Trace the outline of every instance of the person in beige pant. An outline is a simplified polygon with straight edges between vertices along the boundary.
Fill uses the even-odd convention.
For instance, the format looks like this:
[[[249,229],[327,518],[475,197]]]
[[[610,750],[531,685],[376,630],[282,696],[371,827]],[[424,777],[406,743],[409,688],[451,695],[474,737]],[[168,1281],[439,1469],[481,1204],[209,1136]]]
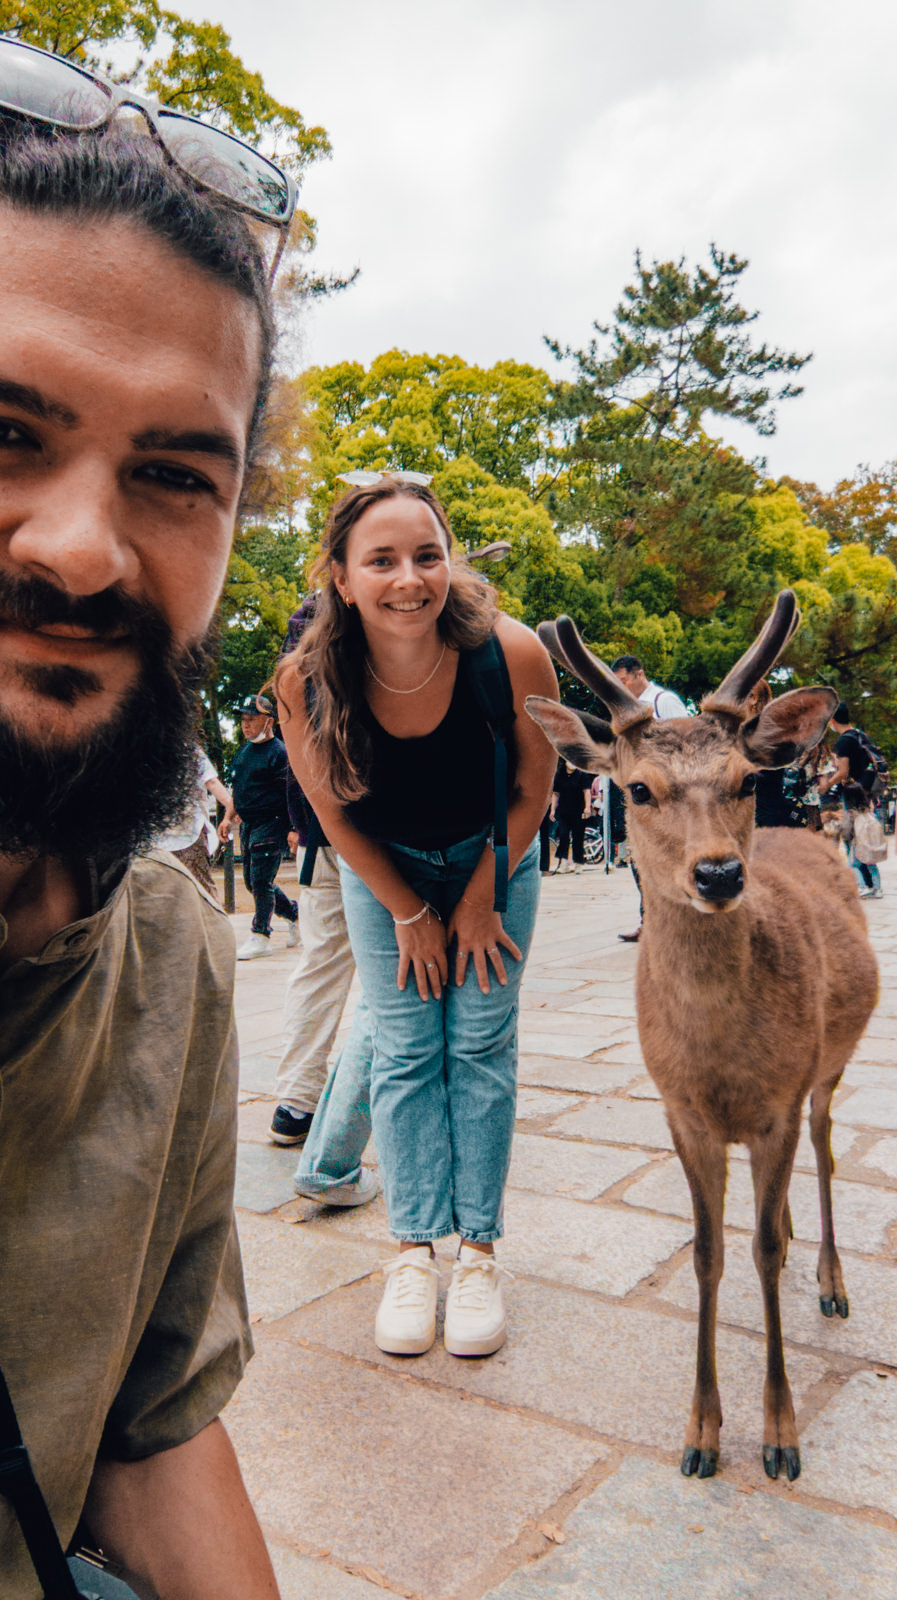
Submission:
[[[300,887],[298,899],[298,925],[302,949],[285,993],[282,1050],[275,1083],[277,1104],[269,1134],[272,1141],[285,1146],[303,1143],[328,1075],[328,1062],[355,969],[344,913],[336,857],[330,846],[322,845],[317,848],[312,885]],[[298,834],[289,834],[290,847],[298,845]]]

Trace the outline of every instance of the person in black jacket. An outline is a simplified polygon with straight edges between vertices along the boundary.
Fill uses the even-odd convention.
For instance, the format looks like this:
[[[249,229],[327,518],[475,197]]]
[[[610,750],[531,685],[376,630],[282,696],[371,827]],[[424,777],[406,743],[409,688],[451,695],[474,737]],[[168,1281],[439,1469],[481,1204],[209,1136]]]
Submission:
[[[243,878],[253,897],[255,909],[249,939],[237,950],[237,959],[252,959],[269,954],[272,914],[284,918],[289,924],[287,944],[290,948],[298,944],[298,903],[288,898],[274,881],[286,849],[290,822],[286,797],[287,754],[283,742],[274,735],[273,704],[262,694],[246,697],[235,709],[240,718],[241,730],[246,741],[234,759],[232,774],[232,800],[217,831],[223,843],[227,842],[234,822],[240,822]]]

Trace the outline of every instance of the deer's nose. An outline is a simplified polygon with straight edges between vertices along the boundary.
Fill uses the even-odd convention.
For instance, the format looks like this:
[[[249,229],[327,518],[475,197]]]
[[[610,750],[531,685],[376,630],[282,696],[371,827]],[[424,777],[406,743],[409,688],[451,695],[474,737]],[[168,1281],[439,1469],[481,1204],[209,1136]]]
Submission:
[[[729,858],[724,860],[702,860],[696,864],[693,875],[697,890],[702,899],[719,902],[735,899],[744,889],[743,863],[737,858]]]

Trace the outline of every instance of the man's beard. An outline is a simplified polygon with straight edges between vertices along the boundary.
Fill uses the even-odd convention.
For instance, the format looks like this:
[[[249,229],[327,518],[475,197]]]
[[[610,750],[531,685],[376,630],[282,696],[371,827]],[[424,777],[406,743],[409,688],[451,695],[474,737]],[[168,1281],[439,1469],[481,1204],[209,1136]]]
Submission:
[[[196,645],[176,651],[168,624],[156,608],[110,589],[97,596],[73,598],[40,578],[16,579],[0,572],[0,621],[33,628],[67,621],[105,635],[127,632],[140,661],[139,677],[104,724],[71,740],[39,737],[40,698],[54,704],[54,722],[60,706],[73,706],[102,687],[95,674],[76,665],[25,663],[18,673],[35,697],[36,709],[29,726],[15,727],[0,707],[0,853],[18,858],[49,856],[71,859],[98,857],[107,862],[137,853],[184,815],[197,781],[195,746],[200,705],[197,692],[214,659],[217,637],[214,625]]]

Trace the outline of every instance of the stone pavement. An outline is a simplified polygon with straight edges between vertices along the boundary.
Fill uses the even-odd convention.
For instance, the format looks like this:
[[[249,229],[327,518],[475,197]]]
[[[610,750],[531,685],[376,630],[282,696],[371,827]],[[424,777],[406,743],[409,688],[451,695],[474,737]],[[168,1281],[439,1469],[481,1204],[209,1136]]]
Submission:
[[[266,1143],[284,985],[292,961],[278,923],[271,958],[238,966],[237,1005],[243,1060],[237,1205],[258,1354],[226,1416],[288,1600],[383,1600],[384,1593],[426,1600],[680,1600],[784,1600],[895,1600],[897,1583],[897,862],[884,867],[885,899],[865,903],[882,975],[882,1000],[835,1101],[836,1225],[851,1307],[849,1321],[822,1319],[814,1286],[818,1209],[813,1151],[803,1135],[790,1194],[795,1235],[781,1286],[788,1364],[798,1415],[804,1471],[795,1486],[765,1480],[760,1456],[764,1346],[760,1290],[751,1259],[752,1199],[744,1150],[731,1151],[718,1355],[725,1422],[719,1475],[711,1481],[683,1480],[678,1465],[693,1380],[696,1314],[688,1195],[657,1096],[641,1062],[634,1019],[633,978],[637,950],[616,940],[637,918],[630,873],[594,869],[545,881],[538,930],[522,996],[518,1120],[500,1257],[516,1278],[508,1293],[510,1341],[491,1359],[460,1361],[440,1346],[416,1359],[384,1357],[372,1342],[380,1262],[392,1254],[382,1198],[355,1212],[326,1211],[291,1192],[296,1153]],[[449,1274],[453,1240],[440,1245],[440,1263]],[[250,919],[234,917],[241,938]]]

